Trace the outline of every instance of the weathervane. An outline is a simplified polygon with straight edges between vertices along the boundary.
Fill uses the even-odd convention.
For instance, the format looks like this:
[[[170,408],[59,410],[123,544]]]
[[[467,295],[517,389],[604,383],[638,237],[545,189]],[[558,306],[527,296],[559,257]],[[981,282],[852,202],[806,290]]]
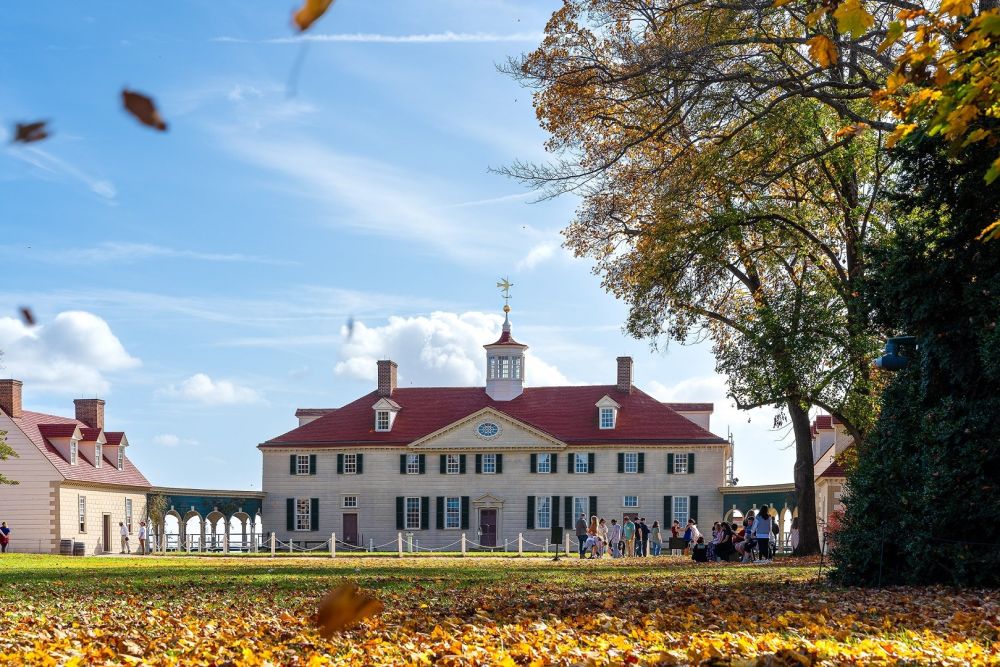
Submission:
[[[506,276],[497,282],[496,285],[501,290],[505,303],[503,310],[506,314],[510,312],[509,302],[510,296],[510,288],[514,286]]]

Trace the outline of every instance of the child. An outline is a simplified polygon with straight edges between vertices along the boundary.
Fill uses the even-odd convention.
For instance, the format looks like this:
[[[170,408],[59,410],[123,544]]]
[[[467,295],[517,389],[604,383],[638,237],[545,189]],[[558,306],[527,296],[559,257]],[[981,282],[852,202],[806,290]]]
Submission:
[[[704,541],[704,537],[698,537],[696,542],[692,550],[692,559],[698,562],[708,562],[708,555],[707,546]]]

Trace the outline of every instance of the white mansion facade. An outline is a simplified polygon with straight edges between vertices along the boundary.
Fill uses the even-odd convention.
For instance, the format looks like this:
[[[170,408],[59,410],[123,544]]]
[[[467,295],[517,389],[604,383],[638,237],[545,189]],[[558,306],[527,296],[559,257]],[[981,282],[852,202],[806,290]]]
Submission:
[[[399,532],[412,533],[422,547],[433,548],[456,543],[463,531],[471,542],[492,546],[516,541],[519,532],[530,542],[542,543],[555,525],[572,529],[580,513],[621,521],[626,513],[664,522],[704,516],[709,522],[723,515],[721,491],[732,454],[731,442],[708,431],[712,404],[661,403],[632,385],[632,358],[618,357],[617,383],[608,385],[524,388],[526,346],[513,340],[506,317],[500,339],[486,348],[486,387],[399,388],[396,383],[397,365],[390,360],[378,361],[378,389],[339,408],[298,410],[299,427],[258,445],[263,455],[263,524],[282,541],[324,541],[334,532],[340,540],[357,545],[394,543]]]

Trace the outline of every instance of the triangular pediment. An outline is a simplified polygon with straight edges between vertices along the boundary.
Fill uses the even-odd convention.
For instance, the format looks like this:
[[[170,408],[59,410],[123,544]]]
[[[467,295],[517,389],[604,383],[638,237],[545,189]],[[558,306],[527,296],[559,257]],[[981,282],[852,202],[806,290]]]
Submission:
[[[510,450],[561,450],[566,448],[566,443],[528,424],[491,407],[487,407],[452,423],[411,443],[408,448],[436,450],[440,449]],[[492,426],[498,427],[495,435],[490,435],[494,430]]]
[[[621,408],[621,405],[609,396],[605,394],[595,405],[600,408],[604,407],[608,407],[616,409],[616,410]]]
[[[402,409],[398,403],[387,398],[382,398],[372,406],[374,410],[381,410],[398,411]]]
[[[497,505],[501,505],[505,502],[504,499],[493,495],[494,494],[487,493],[473,500],[474,504],[478,506],[481,505],[493,506]]]

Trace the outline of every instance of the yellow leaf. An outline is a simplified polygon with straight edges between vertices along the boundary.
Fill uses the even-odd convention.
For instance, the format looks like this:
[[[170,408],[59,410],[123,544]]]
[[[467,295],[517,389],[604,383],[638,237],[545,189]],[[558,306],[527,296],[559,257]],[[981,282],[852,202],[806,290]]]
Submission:
[[[891,148],[896,145],[896,143],[911,133],[916,129],[916,124],[899,124],[894,130],[886,139],[886,147]]]
[[[824,67],[828,67],[838,62],[839,56],[837,47],[829,38],[823,35],[818,35],[806,41],[809,46],[809,56],[820,65]]]
[[[785,5],[788,4],[794,0],[776,0],[772,3],[774,7],[780,7]]]
[[[904,27],[902,23],[898,21],[892,21],[887,28],[886,36],[882,43],[878,46],[877,53],[882,53],[886,50],[900,38],[904,31]]]
[[[941,0],[939,12],[944,15],[950,15],[956,17],[972,15],[973,11],[973,0]]]
[[[350,583],[345,583],[326,594],[320,603],[317,615],[317,623],[321,635],[328,638],[339,631],[370,616],[381,613],[384,605],[372,596],[362,592],[356,584]]]
[[[834,11],[834,17],[837,21],[839,30],[844,33],[850,33],[855,40],[863,35],[867,29],[873,26],[875,22],[874,17],[860,4],[859,0],[846,0]]]
[[[808,27],[814,27],[827,12],[829,8],[821,5],[811,12],[806,17],[806,22]]]
[[[982,140],[988,137],[989,133],[984,129],[980,128],[969,133],[963,143],[963,147]]]
[[[298,10],[293,13],[293,21],[298,29],[302,32],[306,30],[325,13],[334,0],[304,0],[303,4]]]
[[[977,238],[980,240],[994,240],[1000,238],[1000,220],[995,221],[985,228]]]
[[[851,136],[852,137],[860,134],[870,127],[867,123],[859,122],[842,128],[835,134],[836,138],[839,138]]]
[[[894,72],[887,77],[885,88],[886,92],[891,93],[889,94],[896,92],[901,87],[906,84],[906,78],[904,74],[898,72]]]

